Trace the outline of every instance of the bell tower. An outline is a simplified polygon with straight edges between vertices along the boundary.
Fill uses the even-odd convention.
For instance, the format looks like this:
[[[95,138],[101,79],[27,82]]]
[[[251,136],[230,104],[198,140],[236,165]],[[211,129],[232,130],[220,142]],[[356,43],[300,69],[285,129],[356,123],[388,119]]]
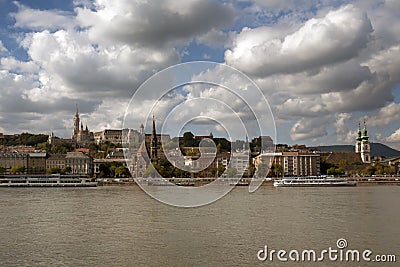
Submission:
[[[367,132],[366,123],[364,119],[364,126],[361,138],[362,138],[361,143],[361,157],[363,162],[366,163],[371,163],[370,150],[370,146],[369,137]]]
[[[76,103],[76,110],[74,118],[74,127],[72,139],[75,139],[77,134],[79,133],[79,128],[80,120],[78,110],[78,106]]]
[[[355,152],[357,153],[361,153],[361,150],[362,136],[360,122],[358,124],[358,129],[356,141]]]

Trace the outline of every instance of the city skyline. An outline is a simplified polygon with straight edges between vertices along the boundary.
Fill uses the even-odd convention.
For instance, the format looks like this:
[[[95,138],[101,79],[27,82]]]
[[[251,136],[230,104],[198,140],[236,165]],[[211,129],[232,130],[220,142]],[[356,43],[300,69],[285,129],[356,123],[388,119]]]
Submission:
[[[75,102],[80,106],[82,120],[93,132],[108,128],[121,129],[125,110],[130,98],[137,87],[154,73],[174,64],[196,60],[209,60],[227,64],[238,69],[255,81],[270,103],[277,127],[277,143],[317,145],[332,144],[353,144],[357,133],[357,122],[366,119],[371,141],[383,143],[400,150],[400,71],[400,39],[395,30],[400,23],[398,16],[400,5],[395,0],[379,1],[304,1],[295,3],[291,1],[191,1],[183,4],[165,0],[161,5],[120,0],[116,1],[73,1],[65,2],[43,1],[36,3],[28,1],[0,1],[1,26],[0,39],[0,131],[7,134],[24,132],[41,133],[55,132],[59,137],[70,138]],[[221,93],[220,88],[194,88],[184,87],[180,92],[161,103],[159,114],[168,113],[175,104],[189,100],[196,96],[213,96]],[[146,105],[154,104],[153,92],[149,93],[141,104]],[[148,115],[138,112],[136,118],[138,128]],[[200,75],[218,78],[218,73],[212,71]],[[225,114],[215,110],[210,113],[222,119]],[[218,134],[217,129],[208,131]]]

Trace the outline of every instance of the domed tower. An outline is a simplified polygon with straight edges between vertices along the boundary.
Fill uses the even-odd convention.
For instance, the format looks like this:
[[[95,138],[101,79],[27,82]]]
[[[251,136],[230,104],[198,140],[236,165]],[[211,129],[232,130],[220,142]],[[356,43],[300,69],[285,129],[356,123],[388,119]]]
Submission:
[[[370,150],[370,146],[369,137],[367,132],[366,123],[364,119],[364,126],[361,138],[362,138],[361,143],[361,157],[363,162],[366,163],[371,163]]]

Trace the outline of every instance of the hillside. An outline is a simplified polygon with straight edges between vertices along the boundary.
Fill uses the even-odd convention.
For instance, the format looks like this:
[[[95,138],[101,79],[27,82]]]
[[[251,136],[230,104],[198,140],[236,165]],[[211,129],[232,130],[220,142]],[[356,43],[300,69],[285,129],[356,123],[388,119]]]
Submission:
[[[371,155],[372,157],[377,156],[383,156],[387,158],[396,157],[396,156],[400,156],[400,151],[394,149],[386,145],[379,143],[371,143]],[[332,145],[330,146],[323,146],[313,147],[313,149],[323,152],[354,152],[355,150],[355,146],[351,145]]]

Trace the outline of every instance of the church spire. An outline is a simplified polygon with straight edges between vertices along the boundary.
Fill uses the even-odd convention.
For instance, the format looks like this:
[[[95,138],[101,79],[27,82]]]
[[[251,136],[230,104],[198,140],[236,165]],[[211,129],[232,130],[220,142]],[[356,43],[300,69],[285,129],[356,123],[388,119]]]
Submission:
[[[156,131],[155,121],[154,117],[154,113],[153,112],[152,130],[152,132],[150,142],[150,157],[152,161],[155,161],[157,158],[157,149],[158,143]]]
[[[366,121],[364,119],[364,126],[363,130],[362,139],[368,141],[369,138],[366,125]]]
[[[156,131],[155,124],[154,113],[153,113],[152,128],[152,138],[154,136],[156,139]]]
[[[361,129],[360,121],[359,120],[358,125],[357,139],[355,140],[360,141],[362,140],[362,136]]]
[[[79,132],[79,128],[80,120],[78,110],[78,106],[76,103],[76,110],[74,118],[74,128],[73,132],[72,139],[75,139],[78,132]]]

